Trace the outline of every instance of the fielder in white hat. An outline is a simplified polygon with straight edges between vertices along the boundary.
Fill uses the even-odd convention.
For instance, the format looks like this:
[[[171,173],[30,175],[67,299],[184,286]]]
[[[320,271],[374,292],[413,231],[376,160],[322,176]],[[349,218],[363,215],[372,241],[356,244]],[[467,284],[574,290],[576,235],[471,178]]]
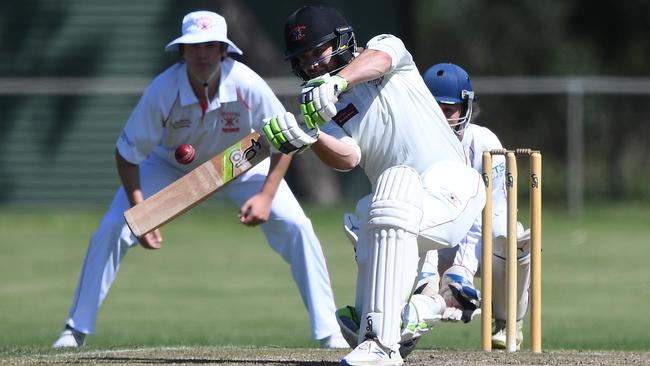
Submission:
[[[197,11],[187,14],[182,21],[182,35],[168,44],[165,48],[166,51],[178,51],[178,44],[192,44],[217,41],[227,43],[229,53],[244,54],[232,41],[227,38],[227,26],[225,18],[213,12],[205,11]]]
[[[218,74],[221,61],[223,61],[228,53],[244,54],[227,36],[227,25],[225,19],[221,15],[208,11],[196,11],[188,14],[183,18],[181,29],[182,35],[168,44],[165,48],[166,51],[175,52],[180,52],[188,64],[188,72],[193,79],[191,82],[200,82],[203,89],[202,93],[205,100],[209,100],[209,86],[211,80]],[[197,59],[196,53],[200,47],[214,50],[218,46],[223,49],[225,44],[227,49],[218,51],[221,53],[220,59],[209,63],[203,59]]]
[[[182,35],[167,45],[165,50],[180,52],[183,59],[157,76],[146,90],[130,116],[116,143],[115,157],[122,186],[116,194],[98,229],[90,240],[77,287],[65,326],[53,347],[78,347],[84,344],[88,334],[95,333],[97,313],[113,282],[127,251],[139,244],[146,249],[159,249],[163,243],[161,233],[157,229],[137,239],[130,231],[123,218],[123,212],[171,183],[255,130],[261,131],[264,117],[286,112],[283,106],[262,78],[245,65],[228,57],[229,53],[242,54],[241,50],[227,37],[227,26],[224,18],[214,12],[198,11],[185,15],[182,25]],[[291,267],[291,272],[310,315],[312,335],[325,348],[347,348],[334,314],[335,308],[329,277],[322,249],[311,224],[283,178],[291,159],[289,155],[274,153],[270,157],[221,189],[218,194],[239,206],[239,222],[248,226],[260,226],[269,244]],[[176,161],[174,152],[180,144],[191,144],[196,151],[194,160],[184,165]],[[251,250],[245,243],[219,243],[219,245],[241,245],[243,250]]]

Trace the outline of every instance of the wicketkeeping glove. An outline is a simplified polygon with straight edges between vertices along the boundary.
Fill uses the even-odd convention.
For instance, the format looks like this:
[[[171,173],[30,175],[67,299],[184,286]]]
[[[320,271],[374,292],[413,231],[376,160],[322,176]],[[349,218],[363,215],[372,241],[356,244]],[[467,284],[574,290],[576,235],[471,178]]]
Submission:
[[[285,154],[293,154],[302,152],[315,142],[316,142],[320,131],[318,127],[306,130],[305,125],[300,125],[292,113],[286,112],[275,117],[264,119],[265,124],[263,128],[263,132],[266,137],[276,149]]]
[[[337,112],[335,104],[338,100],[339,95],[347,89],[347,81],[341,77],[325,74],[321,76],[310,80],[306,82],[301,91],[301,101],[300,110],[304,117],[305,124],[311,129],[321,126],[334,117]]]

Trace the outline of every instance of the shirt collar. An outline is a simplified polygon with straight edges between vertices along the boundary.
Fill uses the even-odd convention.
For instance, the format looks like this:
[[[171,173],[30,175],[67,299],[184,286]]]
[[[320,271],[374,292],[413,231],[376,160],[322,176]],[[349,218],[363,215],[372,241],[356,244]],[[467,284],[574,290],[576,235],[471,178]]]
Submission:
[[[219,89],[217,94],[212,100],[207,110],[211,110],[219,108],[222,103],[232,102],[237,100],[237,95],[236,86],[233,78],[229,76],[232,71],[234,64],[234,59],[227,57],[221,64]],[[182,63],[178,71],[179,73],[179,87],[180,101],[182,106],[186,106],[199,103],[199,100],[192,90],[188,75],[186,63]]]

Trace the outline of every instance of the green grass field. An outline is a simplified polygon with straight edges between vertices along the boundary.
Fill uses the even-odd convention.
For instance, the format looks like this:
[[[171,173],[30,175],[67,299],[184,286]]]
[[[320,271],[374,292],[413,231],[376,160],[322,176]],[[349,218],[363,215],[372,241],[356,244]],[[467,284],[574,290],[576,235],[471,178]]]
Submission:
[[[272,346],[302,348],[316,347],[317,343],[309,338],[308,318],[286,264],[267,245],[258,229],[245,228],[235,221],[235,208],[227,205],[222,209],[201,207],[166,226],[164,249],[157,251],[148,251],[138,247],[131,250],[123,264],[120,274],[100,313],[96,334],[88,339],[88,349],[127,348],[151,346]],[[545,207],[543,221],[543,349],[612,350],[647,350],[650,346],[649,317],[645,309],[650,297],[650,272],[648,268],[650,227],[647,222],[650,211],[646,205],[588,207],[584,218],[572,219],[561,210]],[[13,353],[23,349],[48,349],[61,329],[69,307],[88,240],[101,217],[103,210],[38,210],[2,209],[0,215],[0,350]],[[305,209],[314,223],[326,254],[338,307],[353,302],[355,271],[353,252],[340,227],[341,215],[348,207],[325,208],[309,206]],[[443,324],[419,344],[421,348],[446,348],[477,349],[479,345],[479,320],[468,324]]]

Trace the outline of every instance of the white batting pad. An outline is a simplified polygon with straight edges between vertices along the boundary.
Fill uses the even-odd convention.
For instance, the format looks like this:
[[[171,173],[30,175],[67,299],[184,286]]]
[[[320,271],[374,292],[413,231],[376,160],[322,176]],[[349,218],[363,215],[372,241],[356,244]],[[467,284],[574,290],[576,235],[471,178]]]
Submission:
[[[494,319],[505,320],[507,312],[506,307],[507,269],[507,239],[503,236],[496,236],[493,241],[493,315]],[[528,305],[528,291],[530,283],[530,230],[524,228],[520,222],[517,222],[517,255],[518,259],[517,264],[517,319],[522,319],[525,315]]]
[[[351,213],[344,213],[343,218],[343,226],[344,232],[355,250],[356,252],[356,248],[359,236],[359,221],[356,215]]]
[[[422,215],[421,207],[422,201],[422,185],[418,173],[410,167],[398,166],[387,169],[379,178],[370,207],[367,250],[368,262],[366,272],[357,289],[362,294],[363,311],[359,336],[361,342],[368,332],[374,333],[380,343],[386,347],[395,348],[400,340],[402,310],[412,291],[417,274],[418,258],[417,235]]]
[[[480,216],[485,203],[485,187],[479,173],[468,165],[452,162],[440,162],[429,168],[423,175],[423,187],[425,191],[423,198],[423,206],[424,213],[420,230],[419,244],[427,249],[439,249],[456,245],[467,233],[475,220]]]

